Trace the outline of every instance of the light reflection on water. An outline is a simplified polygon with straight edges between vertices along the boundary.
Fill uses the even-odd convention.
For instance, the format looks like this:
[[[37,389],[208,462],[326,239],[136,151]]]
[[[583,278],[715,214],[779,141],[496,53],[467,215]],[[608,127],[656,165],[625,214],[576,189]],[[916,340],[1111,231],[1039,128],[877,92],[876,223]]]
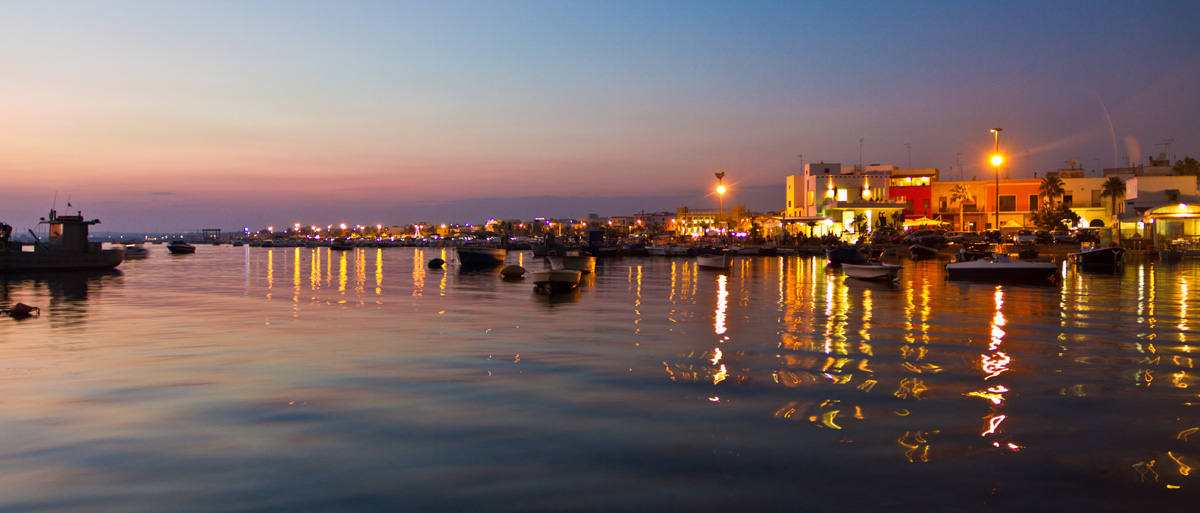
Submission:
[[[476,510],[719,509],[794,510],[799,505],[897,507],[952,511],[968,506],[1000,511],[1016,506],[1107,509],[1196,498],[1200,435],[1188,302],[1200,263],[1133,262],[1118,274],[1083,274],[1067,268],[1059,286],[1010,286],[946,281],[937,261],[906,262],[899,284],[856,282],[811,257],[738,258],[728,272],[711,272],[686,259],[625,258],[602,262],[572,295],[539,297],[526,280],[501,280],[498,269],[429,269],[432,258],[450,260],[443,249],[224,248],[203,246],[195,255],[171,256],[162,249],[105,275],[6,276],[0,305],[19,301],[43,308],[43,316],[19,321],[0,317],[0,396],[5,414],[0,420],[0,510],[26,510],[314,510],[347,509]],[[536,270],[544,264],[526,252],[510,254],[509,263]]]

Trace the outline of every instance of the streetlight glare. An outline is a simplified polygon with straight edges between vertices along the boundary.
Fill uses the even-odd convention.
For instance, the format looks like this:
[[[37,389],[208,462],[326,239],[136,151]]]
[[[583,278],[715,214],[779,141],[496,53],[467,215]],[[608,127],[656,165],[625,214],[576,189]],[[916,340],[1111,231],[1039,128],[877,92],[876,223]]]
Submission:
[[[1003,157],[999,155],[993,155],[991,158],[991,162],[993,166],[997,166],[1001,165],[1003,161]]]
[[[719,185],[717,188],[717,192],[720,194],[724,194],[726,191],[726,187],[723,185]]]

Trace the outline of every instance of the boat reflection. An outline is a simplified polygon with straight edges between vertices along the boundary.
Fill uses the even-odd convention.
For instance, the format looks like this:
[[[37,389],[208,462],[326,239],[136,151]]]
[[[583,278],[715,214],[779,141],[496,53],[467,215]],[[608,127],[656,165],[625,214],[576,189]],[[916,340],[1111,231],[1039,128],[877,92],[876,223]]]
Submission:
[[[53,328],[79,327],[87,322],[89,297],[105,287],[118,286],[122,283],[123,271],[115,270],[89,272],[85,271],[42,273],[10,273],[0,274],[0,305],[21,302],[40,308],[42,312],[42,318],[46,318]]]

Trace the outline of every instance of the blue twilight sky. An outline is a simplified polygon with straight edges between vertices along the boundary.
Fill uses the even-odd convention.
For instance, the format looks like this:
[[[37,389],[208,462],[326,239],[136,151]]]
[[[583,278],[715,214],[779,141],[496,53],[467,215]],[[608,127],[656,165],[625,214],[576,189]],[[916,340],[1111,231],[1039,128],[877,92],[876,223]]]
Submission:
[[[716,208],[714,172],[724,171],[731,190],[723,203],[763,211],[784,208],[784,178],[811,161],[940,168],[944,179],[987,175],[992,127],[1002,127],[1001,148],[1010,154],[1011,177],[1041,176],[1073,159],[1089,170],[1145,161],[1161,151],[1171,158],[1200,154],[1200,2],[979,2],[331,1],[7,1],[0,4],[0,196],[0,220],[22,227],[68,199],[111,231],[180,230],[339,223],[477,222],[489,217],[515,218],[623,215],[678,207]]]

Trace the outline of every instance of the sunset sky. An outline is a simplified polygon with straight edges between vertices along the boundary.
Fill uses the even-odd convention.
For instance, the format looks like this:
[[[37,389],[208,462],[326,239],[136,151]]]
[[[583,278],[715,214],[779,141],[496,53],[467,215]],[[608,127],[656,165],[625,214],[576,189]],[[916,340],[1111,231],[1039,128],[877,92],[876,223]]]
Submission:
[[[56,204],[62,212],[68,199],[106,231],[167,231],[338,223],[478,222],[484,219],[626,215],[678,207],[716,208],[714,172],[726,172],[726,204],[762,211],[784,208],[784,177],[800,172],[801,160],[940,168],[944,179],[989,175],[990,128],[1000,126],[1013,177],[1043,176],[1073,158],[1089,170],[1141,162],[1162,151],[1177,159],[1200,153],[1200,3],[1175,1],[985,2],[424,1],[6,1],[0,4],[0,217],[22,231]]]

